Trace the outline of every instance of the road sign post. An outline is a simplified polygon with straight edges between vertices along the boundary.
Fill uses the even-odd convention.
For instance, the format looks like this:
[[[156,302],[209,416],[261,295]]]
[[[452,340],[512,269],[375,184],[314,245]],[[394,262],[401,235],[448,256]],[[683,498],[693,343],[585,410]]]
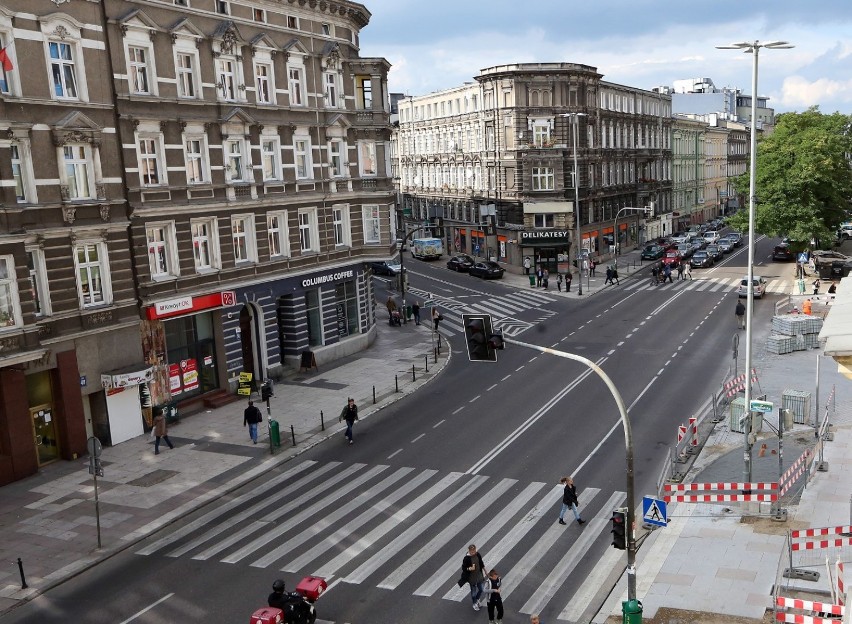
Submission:
[[[667,527],[667,510],[666,501],[649,496],[643,497],[643,521],[648,524],[656,526]]]

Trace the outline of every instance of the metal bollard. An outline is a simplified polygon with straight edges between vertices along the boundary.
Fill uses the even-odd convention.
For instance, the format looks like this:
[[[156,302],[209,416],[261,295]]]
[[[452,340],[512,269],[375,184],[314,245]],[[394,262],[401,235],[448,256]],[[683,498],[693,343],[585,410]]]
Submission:
[[[424,356],[425,362],[425,372],[429,373],[428,372],[428,355],[426,356]]]
[[[437,363],[438,359],[438,357],[437,348],[433,348],[434,356],[434,362]]]
[[[373,400],[373,404],[376,404],[376,388],[374,384],[372,388]]]
[[[291,424],[291,435],[294,448],[296,445],[295,433],[293,424],[292,426]]]
[[[325,430],[324,421],[324,414],[322,410],[321,410],[320,414],[321,420],[321,430],[323,431]]]
[[[395,392],[399,392],[398,375],[395,375]]]
[[[413,363],[412,368],[412,380],[413,382],[416,381],[415,366]]]
[[[18,556],[17,562],[21,579],[21,589],[27,589],[28,587],[26,582],[23,568],[22,559]]]

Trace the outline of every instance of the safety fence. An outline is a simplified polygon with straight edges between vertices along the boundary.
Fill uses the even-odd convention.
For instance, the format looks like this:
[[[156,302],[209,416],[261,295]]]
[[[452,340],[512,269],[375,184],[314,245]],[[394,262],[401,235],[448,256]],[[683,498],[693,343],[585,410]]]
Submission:
[[[779,486],[778,482],[718,482],[710,483],[665,484],[663,489],[665,502],[699,503],[714,502],[773,502],[777,500]],[[684,492],[706,492],[708,491],[717,492],[713,494],[684,494]]]

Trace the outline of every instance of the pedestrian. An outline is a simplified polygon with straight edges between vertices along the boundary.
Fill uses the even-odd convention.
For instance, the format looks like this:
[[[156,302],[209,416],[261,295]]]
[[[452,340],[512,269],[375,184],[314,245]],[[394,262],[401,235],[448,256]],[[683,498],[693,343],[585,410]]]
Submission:
[[[569,269],[565,276],[566,286],[566,292],[570,292],[571,291],[571,287],[573,276],[572,271]]]
[[[562,292],[563,275],[561,273],[557,272],[557,284],[558,292]]]
[[[438,332],[439,327],[439,323],[443,320],[443,316],[439,312],[437,307],[433,306],[432,309],[431,316],[433,323],[433,331]]]
[[[389,318],[392,322],[393,318],[393,312],[397,310],[397,305],[392,295],[389,295],[386,303],[386,307],[389,314]]]
[[[485,603],[486,575],[484,571],[484,564],[482,556],[478,553],[475,545],[471,544],[468,548],[468,554],[463,558],[461,576],[457,583],[460,587],[466,583],[469,585],[471,598],[474,610],[478,612]]]
[[[813,295],[817,295],[819,294],[820,282],[819,277],[812,282],[813,288]]]
[[[745,317],[746,309],[742,301],[738,299],[735,310],[735,317],[736,315],[738,329],[745,329]]]
[[[529,256],[523,258],[523,266],[525,275],[529,275],[530,273],[531,265],[531,261],[529,257]]]
[[[613,267],[612,272],[612,279],[614,280],[617,285],[620,285],[618,273],[617,268]]]
[[[488,576],[488,596],[487,607],[489,620],[489,624],[502,624],[502,619],[504,614],[504,610],[500,590],[502,581],[496,569],[491,569]],[[495,618],[495,610],[496,612],[496,621]]]
[[[250,437],[254,444],[257,444],[258,434],[258,423],[262,422],[262,415],[259,409],[254,405],[253,401],[249,400],[248,405],[244,412],[244,427],[248,425]]]
[[[419,301],[415,300],[412,306],[412,313],[415,321],[415,325],[418,326],[421,324],[420,309],[420,305]]]
[[[811,315],[812,313],[812,303],[811,299],[807,299],[803,302],[802,306],[802,310],[803,314],[807,315]]]
[[[343,409],[339,417],[339,422],[345,420],[347,426],[345,434],[345,437],[350,445],[354,443],[353,434],[353,425],[358,419],[358,409],[353,398],[349,397],[347,405]]]
[[[534,614],[530,616],[530,624],[541,624],[540,620],[540,616],[538,614]]]
[[[613,269],[609,266],[606,271],[606,276],[604,284],[605,285],[612,283],[612,277]]]
[[[690,281],[692,280],[691,265],[690,263],[686,263],[685,266],[685,273],[686,277],[684,279],[688,278]]]
[[[560,525],[565,525],[564,516],[569,507],[572,511],[578,524],[582,525],[586,522],[581,518],[578,506],[578,499],[574,482],[572,477],[567,476],[560,479],[560,484],[564,485],[562,505],[558,521]]]
[[[545,290],[548,290],[549,282],[549,272],[547,268],[543,269],[542,280],[542,284]]]
[[[651,270],[652,276],[655,283],[659,283],[659,270],[658,265],[654,264]]]
[[[589,259],[589,273],[590,277],[595,277],[595,271],[596,265],[594,261],[590,258]]]
[[[684,262],[680,262],[678,265],[677,269],[678,275],[678,280],[680,281],[684,279]]]
[[[829,287],[827,293],[833,296],[836,292],[836,283],[832,282]]]
[[[667,279],[668,282],[673,283],[672,274],[670,265],[666,264],[664,268],[664,283]]]
[[[155,455],[159,455],[159,446],[162,438],[171,450],[174,446],[167,434],[167,425],[164,413],[161,409],[153,419],[153,427],[155,438]]]
[[[543,278],[543,270],[541,266],[542,265],[537,265],[536,272],[536,282],[537,287],[541,287]]]

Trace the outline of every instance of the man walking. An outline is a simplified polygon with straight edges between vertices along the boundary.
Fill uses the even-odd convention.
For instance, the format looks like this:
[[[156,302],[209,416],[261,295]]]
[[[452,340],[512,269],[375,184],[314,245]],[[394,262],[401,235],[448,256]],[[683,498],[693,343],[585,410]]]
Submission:
[[[745,329],[745,317],[746,309],[742,301],[738,300],[736,305],[735,312],[735,317],[736,315],[738,329]]]
[[[531,265],[531,261],[529,256],[525,256],[523,260],[523,266],[525,275],[529,275],[530,273]]]
[[[680,281],[684,279],[685,262],[681,261],[678,265],[677,269],[678,273],[678,280]]]
[[[250,437],[253,443],[257,445],[258,433],[258,423],[262,422],[262,415],[259,409],[254,405],[253,401],[249,400],[248,405],[244,412],[244,427],[248,425]]]
[[[339,417],[339,422],[345,420],[347,426],[345,436],[351,446],[354,443],[353,434],[353,425],[358,419],[358,409],[353,398],[349,397],[347,405],[343,409]]]
[[[606,271],[606,275],[604,285],[610,284],[613,283],[613,271],[612,267],[607,267]]]
[[[412,311],[413,317],[415,321],[415,325],[418,326],[421,324],[420,309],[420,305],[419,301],[415,300],[412,306]]]
[[[572,271],[569,269],[565,276],[566,289],[566,293],[571,291],[571,285],[573,277]]]
[[[572,477],[567,476],[560,479],[560,484],[564,485],[562,505],[558,520],[559,524],[564,525],[568,524],[564,520],[565,513],[570,507],[578,524],[582,525],[586,522],[581,518],[578,508],[578,499],[575,486]]]
[[[155,455],[159,455],[159,447],[161,439],[165,441],[171,450],[175,447],[169,438],[167,432],[167,423],[162,409],[161,408],[157,415],[153,419],[153,430],[155,437]]]
[[[486,575],[484,569],[484,562],[475,545],[471,544],[468,548],[468,554],[463,558],[462,569],[462,575],[458,582],[460,587],[465,583],[469,584],[471,598],[474,610],[479,611],[484,604],[486,599],[485,588],[486,590]]]

